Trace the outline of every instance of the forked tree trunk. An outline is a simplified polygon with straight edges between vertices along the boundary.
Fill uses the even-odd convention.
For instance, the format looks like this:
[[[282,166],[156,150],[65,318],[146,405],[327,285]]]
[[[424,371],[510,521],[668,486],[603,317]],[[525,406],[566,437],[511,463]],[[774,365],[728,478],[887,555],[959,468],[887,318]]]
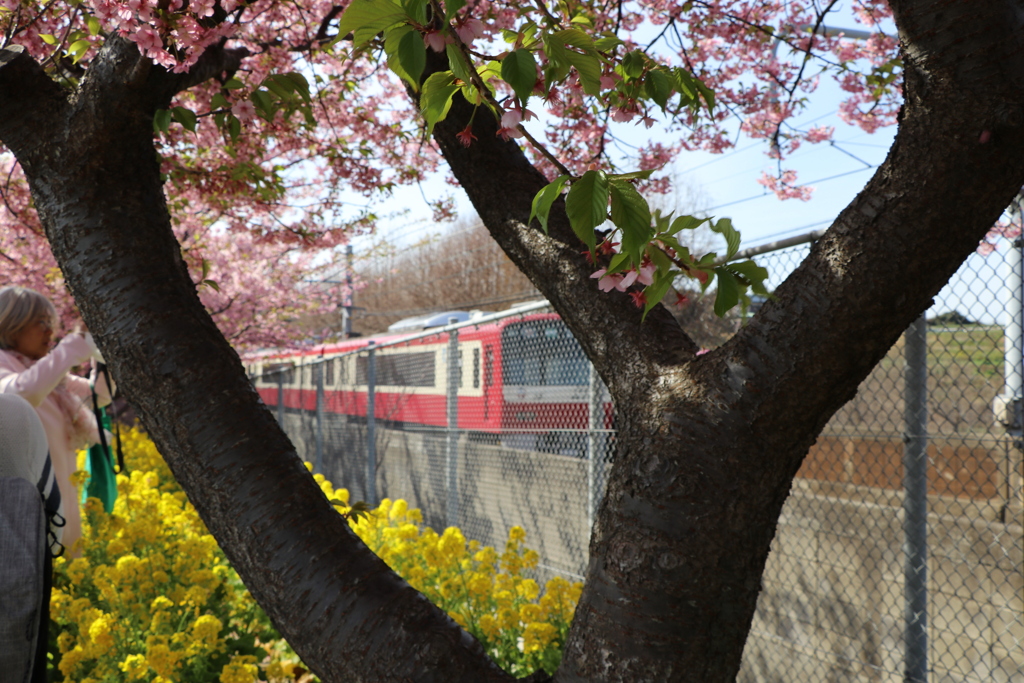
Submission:
[[[894,149],[873,179],[752,322],[717,352],[696,358],[693,343],[660,308],[643,324],[626,295],[598,293],[560,206],[553,211],[551,237],[525,225],[533,195],[545,182],[513,144],[499,141],[487,116],[477,116],[477,144],[463,149],[453,137],[467,122],[467,107],[457,105],[436,133],[443,152],[495,238],[565,318],[613,393],[620,416],[619,448],[592,539],[587,582],[557,681],[730,681],[735,677],[779,512],[801,460],[826,422],[965,258],[1024,181],[1024,98],[1020,15],[1014,2],[893,0],[905,41],[907,101]],[[129,86],[138,57],[134,45],[112,39],[72,101],[24,54],[0,51],[0,138],[20,159],[58,262],[86,321],[180,483],[258,601],[311,668],[326,681],[508,681],[474,641],[369,553],[328,505],[245,377],[240,362],[201,307],[172,235],[152,144],[151,117],[184,84],[155,69],[140,87]]]

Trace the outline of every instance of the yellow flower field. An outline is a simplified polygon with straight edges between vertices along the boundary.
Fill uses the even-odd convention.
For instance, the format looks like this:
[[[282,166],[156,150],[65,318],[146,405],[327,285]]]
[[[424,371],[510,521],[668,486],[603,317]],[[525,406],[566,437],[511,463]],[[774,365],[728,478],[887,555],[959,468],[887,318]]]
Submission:
[[[139,429],[125,432],[123,442],[129,475],[117,475],[119,495],[112,514],[106,514],[98,500],[90,499],[84,508],[82,558],[56,560],[51,607],[51,652],[61,680],[77,683],[119,683],[124,680],[151,683],[239,683],[303,681],[313,680],[246,590],[173,477],[153,444]],[[383,500],[378,508],[348,520],[362,540],[397,572],[482,642],[489,654],[510,673],[521,677],[542,667],[551,673],[557,666],[582,585],[555,577],[542,589],[531,576],[539,556],[524,546],[525,531],[513,526],[503,552],[466,539],[457,527],[438,533],[422,524],[421,514],[401,500]],[[351,513],[347,492],[316,474],[317,483],[342,514]]]

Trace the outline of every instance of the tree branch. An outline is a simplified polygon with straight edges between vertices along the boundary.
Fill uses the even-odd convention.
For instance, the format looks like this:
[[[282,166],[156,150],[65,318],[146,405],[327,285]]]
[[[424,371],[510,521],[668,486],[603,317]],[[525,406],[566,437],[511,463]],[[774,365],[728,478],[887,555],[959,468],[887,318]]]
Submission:
[[[33,163],[34,151],[41,142],[58,134],[59,122],[66,113],[68,106],[67,94],[20,45],[13,45],[0,50],[0,141],[7,145],[26,169]]]
[[[490,113],[473,119],[473,130],[478,139],[467,148],[456,137],[472,118],[473,107],[457,94],[447,118],[435,125],[434,136],[452,170],[495,240],[561,315],[585,349],[617,400],[638,389],[637,378],[655,372],[655,365],[675,365],[692,358],[698,348],[663,306],[655,307],[641,325],[641,312],[625,292],[601,293],[591,275],[596,268],[583,254],[586,247],[571,230],[562,200],[556,201],[551,210],[548,235],[527,224],[534,195],[549,181],[531,164],[517,144],[497,137],[498,123]],[[447,68],[443,58],[430,54],[424,79],[434,72]],[[619,371],[630,367],[629,374]]]

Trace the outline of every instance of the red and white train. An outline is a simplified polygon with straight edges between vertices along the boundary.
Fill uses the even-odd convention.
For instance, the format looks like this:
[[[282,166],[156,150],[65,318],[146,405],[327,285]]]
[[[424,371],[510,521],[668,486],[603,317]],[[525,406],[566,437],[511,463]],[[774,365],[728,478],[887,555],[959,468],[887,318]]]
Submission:
[[[535,313],[472,324],[457,330],[457,428],[516,448],[577,454],[583,447],[581,430],[612,428],[613,410],[604,386],[596,399],[598,424],[590,425],[590,365],[578,343],[556,313]],[[374,421],[406,429],[446,428],[448,423],[449,332],[443,330],[402,343],[395,342],[412,336],[413,326],[404,321],[385,334],[324,345],[300,351],[264,352],[245,358],[247,370],[266,405],[276,409],[280,397],[286,409],[314,411],[321,380],[324,414],[365,421],[367,415],[369,357],[365,351],[372,342],[375,347]],[[471,313],[450,312],[415,320],[421,330],[447,325],[452,317],[472,322]]]

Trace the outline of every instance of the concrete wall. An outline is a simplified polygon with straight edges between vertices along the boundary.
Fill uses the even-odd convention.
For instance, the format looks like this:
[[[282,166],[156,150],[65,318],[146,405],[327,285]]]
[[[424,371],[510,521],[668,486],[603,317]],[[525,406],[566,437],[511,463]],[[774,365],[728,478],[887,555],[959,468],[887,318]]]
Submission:
[[[822,495],[807,483],[798,481],[783,513],[763,581],[763,589],[739,678],[742,683],[796,681],[902,682],[903,678],[903,594],[902,509],[858,499]],[[1007,523],[978,520],[965,516],[931,515],[929,521],[929,659],[932,683],[1024,681],[1024,544],[1020,519]]]
[[[892,487],[859,485],[856,475],[844,481],[798,478],[783,512],[763,580],[763,589],[738,680],[742,683],[837,682],[903,682],[903,570],[901,493]],[[929,527],[929,626],[931,683],[975,682],[1024,683],[1024,542],[1019,505],[1009,508],[1012,519],[1002,522],[989,485],[976,490],[959,487],[955,496],[931,496]],[[518,524],[527,530],[527,545],[542,554],[542,573],[584,574],[589,536],[586,520],[587,462],[580,458],[505,448],[474,442],[463,436],[458,443],[458,525],[468,537],[502,549],[509,527]],[[402,498],[423,511],[426,524],[440,530],[448,524],[445,459],[448,440],[443,433],[412,433],[378,429],[377,491],[381,497]],[[366,499],[365,425],[335,421],[325,426],[322,472],[338,486],[348,487],[354,500]],[[306,436],[294,439],[304,459],[314,460],[314,420],[292,413],[285,418],[289,432]]]

